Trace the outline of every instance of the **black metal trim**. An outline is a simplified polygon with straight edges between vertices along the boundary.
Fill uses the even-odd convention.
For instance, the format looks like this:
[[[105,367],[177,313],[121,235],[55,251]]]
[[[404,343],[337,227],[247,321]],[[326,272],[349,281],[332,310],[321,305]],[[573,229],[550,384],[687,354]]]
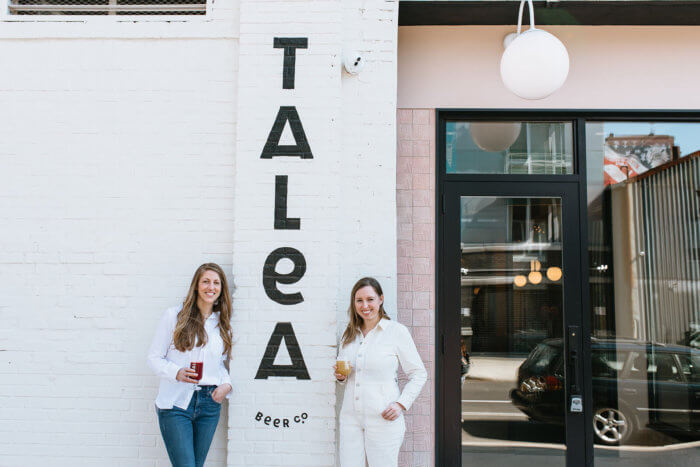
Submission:
[[[692,0],[646,1],[640,0],[628,1],[564,1],[556,2],[534,1],[536,21],[538,25],[677,25],[700,25],[700,1]],[[503,0],[500,1],[401,1],[399,5],[399,26],[438,25],[516,25],[519,2]]]
[[[608,121],[642,121],[652,119],[656,121],[685,121],[700,120],[700,109],[672,110],[646,109],[633,110],[625,109],[496,109],[476,108],[472,109],[456,108],[437,108],[437,116],[446,120],[512,120],[521,118],[534,121],[571,120],[579,118],[589,121],[603,120]]]
[[[566,183],[579,183],[579,178],[578,174],[557,175],[551,175],[503,174],[458,174],[445,174],[443,180],[453,182],[457,181],[464,182],[474,182],[487,181],[495,183],[520,182],[538,182],[545,183],[549,182]]]
[[[437,148],[444,147],[445,141],[445,120],[440,117],[440,111],[436,109],[435,114],[436,161],[437,169],[435,173],[436,198],[435,207],[436,230],[435,241],[435,315],[435,343],[442,343],[440,351],[445,348],[442,338],[443,333],[442,316],[436,311],[441,308],[444,301],[439,271],[444,269],[444,257],[442,253],[445,243],[443,238],[444,232],[444,218],[443,211],[447,209],[443,204],[446,200],[442,178],[445,168],[445,160],[438,155],[442,152]],[[436,376],[435,387],[435,447],[435,466],[441,466],[446,465],[445,457],[446,437],[445,417],[440,416],[445,413],[444,403],[445,399],[442,394],[443,381],[445,381],[442,354],[436,350],[435,355],[435,372]]]
[[[591,401],[593,400],[592,389],[592,378],[586,376],[592,374],[591,351],[591,332],[589,266],[588,235],[588,189],[587,182],[585,118],[577,118],[574,142],[574,150],[577,157],[577,167],[580,178],[579,189],[579,235],[580,251],[579,255],[580,277],[579,283],[581,284],[580,295],[581,332],[582,336],[581,342],[582,352],[581,365],[582,363],[584,409],[583,416],[585,420],[592,420],[593,413]],[[594,460],[594,440],[593,427],[591,423],[585,423],[583,436],[584,442],[584,466],[593,466]]]
[[[578,214],[579,228],[577,234],[579,246],[577,280],[580,285],[580,290],[575,299],[581,312],[567,318],[569,324],[580,324],[583,335],[582,344],[582,363],[584,407],[583,420],[590,420],[592,416],[592,380],[584,375],[591,375],[591,332],[589,284],[587,185],[585,134],[585,122],[590,121],[613,121],[700,122],[700,110],[667,110],[645,109],[635,110],[613,109],[451,109],[440,108],[436,111],[436,201],[435,205],[436,233],[436,262],[435,279],[436,301],[436,343],[441,343],[446,330],[455,323],[447,323],[448,314],[439,312],[448,302],[442,272],[445,271],[446,229],[446,216],[443,212],[443,202],[447,204],[447,212],[452,212],[449,193],[454,194],[463,187],[488,181],[491,186],[487,191],[492,192],[492,187],[503,186],[503,192],[508,192],[507,184],[524,186],[530,184],[533,193],[559,189],[569,191],[572,184],[578,184]],[[554,176],[493,174],[447,174],[444,154],[446,121],[455,119],[472,120],[512,120],[516,119],[545,121],[552,120],[572,120],[574,127],[574,154],[575,174]],[[461,443],[449,452],[450,434],[445,415],[445,377],[451,373],[441,352],[442,346],[436,353],[436,414],[435,455],[436,465],[460,467]],[[594,458],[593,431],[592,424],[583,422],[583,428],[579,427],[574,439],[584,439],[584,445],[573,449],[568,446],[567,467],[592,466]],[[448,354],[456,344],[448,341],[443,345]],[[577,457],[572,456],[575,450]]]

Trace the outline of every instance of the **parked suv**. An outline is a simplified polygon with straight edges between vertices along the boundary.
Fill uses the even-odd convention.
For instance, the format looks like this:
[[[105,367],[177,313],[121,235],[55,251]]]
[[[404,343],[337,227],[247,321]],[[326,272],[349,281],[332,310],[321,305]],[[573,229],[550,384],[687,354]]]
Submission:
[[[700,350],[685,346],[657,344],[625,340],[606,340],[592,339],[593,427],[597,442],[610,445],[625,444],[637,429],[648,426],[661,431],[679,432],[691,437],[700,439]],[[517,387],[511,391],[511,398],[515,406],[533,420],[549,423],[563,424],[565,406],[564,363],[562,339],[547,339],[536,346],[518,369]]]

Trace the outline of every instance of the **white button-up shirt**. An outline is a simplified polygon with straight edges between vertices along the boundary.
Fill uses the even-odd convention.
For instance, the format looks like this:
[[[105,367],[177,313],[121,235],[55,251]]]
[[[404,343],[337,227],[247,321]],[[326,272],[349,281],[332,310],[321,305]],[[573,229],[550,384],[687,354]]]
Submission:
[[[203,361],[203,375],[199,385],[212,385],[231,384],[231,379],[229,373],[224,364],[226,357],[223,342],[218,328],[219,320],[219,312],[213,312],[205,322],[205,331],[208,337],[207,342],[201,349],[197,347],[190,351],[182,352],[176,349],[173,342],[173,336],[178,314],[183,306],[179,306],[167,309],[161,319],[156,330],[147,358],[148,365],[161,379],[158,395],[156,399],[156,406],[161,409],[170,409],[175,406],[186,410],[189,404],[195,388],[195,384],[176,381],[177,372],[182,368],[188,368],[198,352],[199,357],[196,361]]]
[[[340,348],[338,359],[351,361],[352,371],[347,380],[341,413],[354,411],[363,414],[380,416],[390,403],[397,402],[409,409],[420,392],[427,379],[427,373],[408,329],[398,322],[383,319],[365,336],[360,332],[355,340]],[[397,373],[399,364],[410,379],[401,393],[399,389]]]

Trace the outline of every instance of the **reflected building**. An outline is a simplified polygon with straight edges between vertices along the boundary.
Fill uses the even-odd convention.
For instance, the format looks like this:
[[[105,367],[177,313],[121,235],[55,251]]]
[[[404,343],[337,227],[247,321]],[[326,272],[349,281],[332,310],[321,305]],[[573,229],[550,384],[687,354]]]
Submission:
[[[622,337],[657,343],[689,345],[700,324],[700,259],[699,253],[700,223],[700,197],[697,190],[700,173],[700,151],[671,160],[621,182],[611,183],[606,174],[604,189],[594,191],[589,199],[589,229],[591,300],[594,336],[603,338]],[[609,147],[610,139],[606,137],[605,150]]]

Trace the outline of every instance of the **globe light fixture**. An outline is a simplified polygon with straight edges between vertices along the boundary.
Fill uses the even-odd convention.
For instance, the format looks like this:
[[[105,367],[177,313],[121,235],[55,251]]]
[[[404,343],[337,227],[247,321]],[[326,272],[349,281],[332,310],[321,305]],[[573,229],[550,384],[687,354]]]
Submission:
[[[536,285],[541,283],[543,277],[541,272],[539,272],[541,268],[541,263],[537,260],[530,261],[531,271],[528,275],[528,279],[532,284]]]
[[[517,287],[522,287],[526,285],[527,281],[526,277],[523,275],[518,275],[514,277],[514,285]]]
[[[542,274],[538,271],[531,271],[528,275],[528,279],[531,283],[535,285],[539,284],[542,280]]]
[[[470,122],[469,127],[472,139],[477,146],[484,151],[491,152],[499,152],[504,151],[509,148],[517,139],[521,131],[521,122]]]
[[[553,267],[549,267],[546,272],[546,275],[549,280],[553,282],[556,282],[560,280],[562,276],[562,272],[561,268],[554,266]]]
[[[515,35],[509,34],[504,40],[505,50],[501,58],[500,69],[502,80],[506,88],[521,98],[532,100],[543,99],[558,90],[564,83],[568,75],[569,67],[569,56],[566,48],[560,40],[550,33],[535,27],[533,0],[527,0],[529,8],[530,24],[530,29],[521,33],[523,9],[525,0],[521,0],[519,11],[517,31]]]

